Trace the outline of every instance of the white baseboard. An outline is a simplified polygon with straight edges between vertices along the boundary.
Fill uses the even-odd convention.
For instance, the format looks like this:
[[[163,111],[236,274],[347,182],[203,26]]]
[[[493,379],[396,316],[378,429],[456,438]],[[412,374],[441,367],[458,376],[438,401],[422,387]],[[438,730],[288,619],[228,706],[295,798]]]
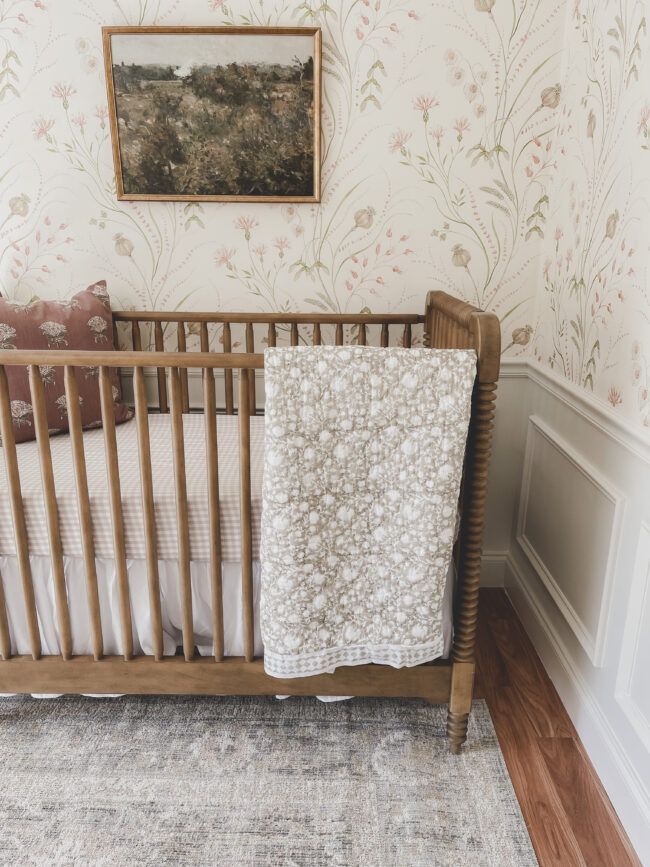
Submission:
[[[533,643],[539,656],[572,720],[577,732],[642,863],[650,866],[650,794],[647,787],[637,773],[615,732],[601,709],[591,688],[575,664],[565,644],[548,616],[538,595],[533,589],[534,577],[526,575],[526,566],[518,562],[517,555],[510,553],[505,562],[505,586],[514,607]]]
[[[502,588],[505,586],[505,582],[508,554],[506,549],[501,551],[484,551],[482,556],[481,575],[481,587]]]

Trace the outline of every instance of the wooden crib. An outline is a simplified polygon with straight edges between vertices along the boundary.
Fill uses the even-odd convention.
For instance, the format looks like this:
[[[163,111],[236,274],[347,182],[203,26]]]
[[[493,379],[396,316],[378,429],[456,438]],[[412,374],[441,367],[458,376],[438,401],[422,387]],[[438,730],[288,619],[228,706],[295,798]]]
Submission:
[[[338,695],[414,697],[449,705],[447,731],[452,751],[457,753],[465,739],[473,689],[475,640],[488,467],[500,357],[500,330],[498,318],[439,291],[428,293],[424,314],[288,314],[115,312],[114,319],[121,336],[130,331],[131,350],[114,352],[36,351],[0,351],[0,426],[22,594],[32,655],[13,655],[2,580],[0,575],[0,692],[38,693],[258,695]],[[263,370],[264,358],[255,344],[276,345],[279,333],[292,345],[307,341],[319,344],[328,336],[340,345],[345,341],[386,346],[397,337],[408,348],[423,328],[425,344],[438,348],[475,348],[478,361],[461,496],[461,523],[455,553],[458,575],[454,599],[454,635],[451,659],[400,670],[375,664],[339,668],[332,674],[281,680],[267,675],[253,645],[250,416],[257,413],[256,370]],[[55,656],[42,653],[17,450],[13,437],[6,365],[28,365],[61,653]],[[74,656],[59,515],[40,365],[64,366],[72,454],[93,656]],[[98,365],[114,560],[119,592],[122,655],[104,655],[90,495],[74,368]],[[134,654],[121,488],[109,369],[120,368],[126,381],[132,368],[153,654]],[[149,432],[150,413],[170,413],[182,621],[182,654],[163,656],[161,606]],[[224,618],[222,602],[222,562],[216,414],[238,414],[241,565],[244,657],[224,657]],[[195,654],[183,413],[204,411],[208,515],[210,534],[210,579],[213,656],[200,658]],[[245,351],[233,353],[234,335],[241,335]],[[165,350],[173,339],[178,351]],[[201,351],[187,351],[193,341]]]

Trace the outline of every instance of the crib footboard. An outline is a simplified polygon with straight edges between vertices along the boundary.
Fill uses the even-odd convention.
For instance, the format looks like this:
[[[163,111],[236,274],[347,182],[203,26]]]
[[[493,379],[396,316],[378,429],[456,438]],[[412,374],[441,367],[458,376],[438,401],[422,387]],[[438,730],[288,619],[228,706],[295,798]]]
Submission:
[[[99,352],[9,350],[0,352],[0,431],[13,534],[29,653],[17,654],[5,603],[6,587],[0,574],[0,692],[245,695],[347,695],[421,698],[434,703],[449,702],[448,735],[456,752],[465,738],[472,693],[477,604],[488,463],[499,354],[498,320],[442,293],[430,293],[424,315],[188,314],[117,313],[116,321],[131,323],[132,350]],[[423,325],[429,345],[439,347],[474,347],[479,361],[463,482],[461,530],[459,540],[459,583],[455,601],[453,659],[400,670],[380,665],[344,667],[331,674],[283,680],[268,676],[254,650],[253,536],[251,498],[251,417],[257,413],[256,372],[264,368],[264,355],[255,352],[256,331],[263,323],[267,345],[275,345],[279,328],[285,328],[291,345],[305,340],[305,327],[310,325],[309,342],[320,343],[330,331],[338,345],[347,338],[365,345],[375,330],[379,345],[388,346],[390,328],[399,327],[402,346],[417,342],[413,330]],[[53,656],[43,653],[20,470],[6,369],[11,365],[27,366],[54,597],[59,652]],[[76,501],[85,577],[85,601],[92,648],[91,655],[75,655],[59,508],[41,369],[52,365],[63,368]],[[119,605],[119,654],[105,652],[97,568],[96,531],[92,517],[86,452],[79,408],[78,369],[98,368],[112,551]],[[131,370],[139,468],[139,488],[144,536],[150,653],[134,651],[133,602],[129,583],[118,438],[114,417],[111,370]],[[182,637],[182,652],[165,656],[150,433],[152,412],[170,415]],[[217,412],[237,415],[240,519],[242,657],[225,656]],[[212,656],[198,656],[195,642],[184,415],[195,409],[193,396],[198,394],[203,413],[209,535],[209,579]],[[231,326],[240,328],[245,352],[235,352]],[[188,340],[198,337],[200,352],[187,352]],[[155,351],[142,349],[142,328]],[[174,336],[176,352],[165,350]]]

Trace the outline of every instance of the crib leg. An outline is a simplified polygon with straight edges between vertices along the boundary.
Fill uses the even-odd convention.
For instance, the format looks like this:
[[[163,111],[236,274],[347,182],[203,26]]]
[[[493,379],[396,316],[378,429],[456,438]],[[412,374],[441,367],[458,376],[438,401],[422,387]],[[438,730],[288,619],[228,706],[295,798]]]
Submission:
[[[469,714],[471,708],[475,667],[473,662],[454,662],[452,666],[452,674],[447,726],[447,734],[451,751],[454,755],[460,753],[461,747],[466,740]]]

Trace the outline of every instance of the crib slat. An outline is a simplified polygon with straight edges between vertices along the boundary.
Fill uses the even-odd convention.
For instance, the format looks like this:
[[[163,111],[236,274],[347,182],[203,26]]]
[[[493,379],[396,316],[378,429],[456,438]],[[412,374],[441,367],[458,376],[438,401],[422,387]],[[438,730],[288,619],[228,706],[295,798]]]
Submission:
[[[163,639],[160,592],[154,497],[147,401],[143,367],[135,367],[133,380],[142,496],[143,520],[149,603],[151,621],[153,654],[156,660],[161,660],[163,656]]]
[[[298,326],[296,322],[291,323],[290,338],[290,345],[293,347],[298,346],[299,342],[299,337]]]
[[[117,451],[111,377],[109,368],[99,367],[99,382],[100,398],[110,502],[115,566],[118,586],[123,653],[125,660],[132,659],[133,652],[132,624],[122,508],[121,489]]]
[[[316,322],[313,328],[313,336],[312,341],[314,346],[321,345],[321,330],[320,323]]]
[[[132,322],[132,343],[134,351],[142,351],[141,332],[140,323],[137,319]]]
[[[343,345],[344,340],[343,325],[342,323],[337,323],[335,331],[335,345],[339,346]]]
[[[49,437],[44,390],[39,367],[35,365],[29,365],[29,384],[33,411],[34,427],[36,436],[45,509],[58,626],[60,635],[61,655],[64,660],[69,660],[72,655],[72,643],[70,619],[66,586],[59,518]]]
[[[80,525],[85,576],[88,611],[91,629],[94,660],[100,660],[103,655],[103,642],[98,585],[95,561],[95,551],[84,447],[78,385],[74,368],[67,365],[64,369],[64,381],[70,438],[72,451],[79,521]]]
[[[209,352],[209,337],[208,326],[207,322],[200,323],[200,348],[201,352]]]
[[[3,581],[1,571],[0,574],[0,657],[4,660],[11,659],[11,641],[8,621],[6,607]]]
[[[178,368],[170,368],[170,402],[172,421],[172,434],[178,544],[178,557],[181,597],[183,646],[185,661],[191,661],[194,655],[193,621],[190,556],[189,522],[182,408],[182,391]]]
[[[234,398],[233,375],[232,369],[228,369],[224,371],[224,381],[226,410],[226,414],[230,415],[234,415]],[[230,324],[226,322],[223,326],[223,353],[231,353],[232,349],[231,330]]]
[[[270,347],[275,347],[277,342],[276,328],[274,323],[269,323],[268,328],[268,332],[267,345]]]
[[[182,413],[189,413],[189,399],[188,372],[187,368],[183,368],[180,373],[181,397]],[[184,323],[179,322],[177,328],[178,351],[182,353],[186,352],[186,336]]]
[[[29,557],[27,533],[15,442],[12,423],[10,398],[5,367],[0,365],[0,433],[8,483],[16,552],[19,565],[32,658],[37,661],[41,655],[41,644],[31,567]]]
[[[256,395],[255,372],[254,368],[247,370],[247,375],[249,382],[249,409],[250,415],[255,415],[256,411]],[[251,353],[255,353],[254,342],[254,332],[252,323],[246,323],[246,352]]]
[[[367,337],[366,326],[363,322],[358,325],[358,331],[357,344],[362,346],[366,345],[367,341]]]
[[[240,500],[241,546],[242,604],[245,661],[251,662],[254,657],[253,581],[252,572],[252,519],[251,496],[250,447],[250,418],[245,409],[248,405],[248,380],[245,370],[241,370],[239,376],[239,408],[240,458]]]
[[[166,373],[164,368],[158,368],[157,371],[159,409],[160,413],[168,413],[167,387],[166,380]],[[156,320],[154,327],[155,350],[158,352],[164,352],[164,338],[162,324]]]
[[[210,569],[213,637],[215,661],[220,662],[224,656],[224,634],[222,588],[222,559],[219,498],[217,425],[214,371],[209,368],[203,368],[203,388],[208,494],[208,510],[210,533]]]
[[[385,348],[389,346],[389,326],[387,322],[382,323],[381,332],[380,345]]]
[[[407,323],[404,327],[403,338],[403,348],[410,348],[412,344],[412,331],[411,324]]]

